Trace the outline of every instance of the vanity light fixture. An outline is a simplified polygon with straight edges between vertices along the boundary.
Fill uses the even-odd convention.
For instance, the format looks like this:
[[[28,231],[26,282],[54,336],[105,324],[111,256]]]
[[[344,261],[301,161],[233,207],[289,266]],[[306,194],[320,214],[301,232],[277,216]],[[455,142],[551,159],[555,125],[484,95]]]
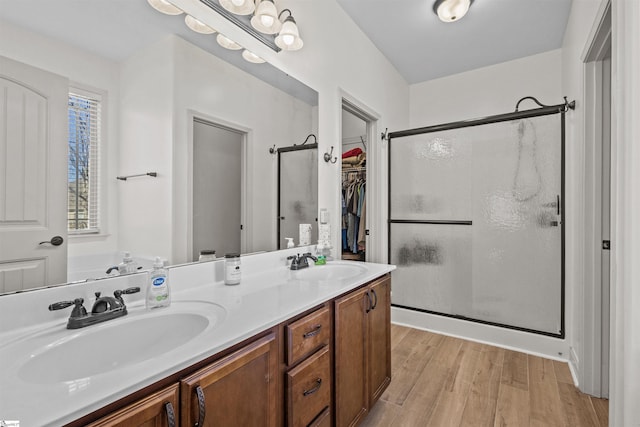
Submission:
[[[301,49],[303,45],[303,42],[299,35],[299,31],[296,23],[289,9],[285,9],[280,13],[279,17],[285,12],[289,12],[289,16],[285,20],[279,34],[275,39],[275,44],[283,50],[294,51]]]
[[[185,23],[189,28],[195,32],[202,34],[212,34],[217,31],[192,16],[187,14],[185,17]]]
[[[436,0],[433,6],[433,10],[438,16],[441,21],[446,22],[454,22],[465,16],[474,0]]]
[[[155,9],[160,12],[169,15],[179,15],[183,13],[181,9],[174,5],[170,2],[166,0],[147,0],[150,5]]]
[[[216,38],[217,41],[219,45],[227,49],[232,50],[238,50],[242,49],[242,46],[220,33],[219,33]]]
[[[239,15],[248,15],[254,12],[255,8],[254,0],[219,0],[220,5],[225,9],[230,12]]]
[[[251,25],[257,30],[265,34],[275,34],[279,32],[282,25],[281,21],[278,18],[277,10],[273,0],[261,0],[256,8],[254,16],[251,19]]]
[[[253,63],[258,64],[263,63],[266,61],[252,52],[246,49],[244,49],[242,53],[243,58],[247,61]]]

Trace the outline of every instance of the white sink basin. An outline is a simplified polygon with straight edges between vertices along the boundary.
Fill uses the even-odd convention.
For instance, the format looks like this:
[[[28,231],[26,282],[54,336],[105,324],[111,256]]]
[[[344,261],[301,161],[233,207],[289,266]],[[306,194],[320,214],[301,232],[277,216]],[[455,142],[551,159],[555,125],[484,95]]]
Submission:
[[[361,265],[356,264],[336,263],[331,262],[325,265],[314,266],[295,272],[297,278],[301,280],[318,281],[343,280],[354,278],[366,272],[367,268]]]
[[[174,302],[170,307],[149,312],[140,310],[118,319],[109,320],[103,323],[72,331],[57,331],[47,340],[46,334],[35,339],[39,343],[31,353],[31,357],[22,364],[18,370],[18,376],[25,381],[38,384],[48,384],[71,381],[112,372],[111,375],[119,375],[115,370],[121,367],[145,361],[176,349],[208,330],[222,323],[226,315],[226,310],[218,304],[195,302]]]

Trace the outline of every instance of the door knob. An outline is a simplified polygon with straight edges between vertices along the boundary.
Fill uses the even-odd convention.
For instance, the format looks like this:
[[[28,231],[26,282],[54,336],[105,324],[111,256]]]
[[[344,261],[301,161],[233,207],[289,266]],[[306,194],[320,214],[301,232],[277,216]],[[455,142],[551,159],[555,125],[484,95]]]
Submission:
[[[53,236],[50,241],[43,241],[39,243],[39,245],[48,244],[50,244],[54,246],[58,246],[62,244],[64,241],[64,239],[60,236]]]

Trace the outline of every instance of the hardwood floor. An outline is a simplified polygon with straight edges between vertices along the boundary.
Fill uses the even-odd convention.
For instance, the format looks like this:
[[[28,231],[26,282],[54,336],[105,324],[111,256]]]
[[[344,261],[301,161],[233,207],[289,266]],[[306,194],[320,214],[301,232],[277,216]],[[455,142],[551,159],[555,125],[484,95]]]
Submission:
[[[392,356],[392,382],[362,425],[367,427],[456,426],[564,426],[571,427],[594,426],[607,426],[608,412],[608,401],[583,394],[575,387],[567,364],[500,348],[392,324],[391,336]]]

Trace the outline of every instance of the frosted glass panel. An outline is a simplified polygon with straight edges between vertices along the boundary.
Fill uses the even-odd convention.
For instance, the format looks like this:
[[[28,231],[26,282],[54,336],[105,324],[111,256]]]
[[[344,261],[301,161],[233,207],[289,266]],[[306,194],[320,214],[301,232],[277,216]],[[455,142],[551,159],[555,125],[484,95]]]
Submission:
[[[477,142],[473,150],[473,285],[472,304],[458,314],[474,318],[552,333],[560,333],[561,291],[561,227],[557,204],[561,191],[561,165],[560,116],[556,115],[476,127]]]
[[[393,304],[512,326],[552,334],[561,333],[562,268],[561,175],[562,161],[561,118],[559,114],[391,139],[390,147],[391,159],[391,205],[390,262],[399,265],[394,277]],[[472,221],[472,226],[441,224],[393,223],[397,220],[428,221]]]
[[[398,219],[468,220],[471,213],[471,183],[468,173],[472,164],[472,144],[470,144],[468,132],[453,133],[448,131],[406,137],[395,141],[390,145],[391,167],[391,217]]]
[[[472,231],[470,226],[457,225],[409,224],[391,224],[391,246],[392,250],[390,262],[398,267],[394,273],[393,304],[450,314],[455,314],[456,305],[458,300],[471,292],[472,276],[472,252],[471,247]]]
[[[280,225],[279,248],[286,248],[286,243],[285,237],[292,237],[297,244],[299,240],[299,224],[312,224],[312,243],[316,243],[317,229],[316,219],[317,215],[317,148],[300,150],[279,152],[279,199]]]

